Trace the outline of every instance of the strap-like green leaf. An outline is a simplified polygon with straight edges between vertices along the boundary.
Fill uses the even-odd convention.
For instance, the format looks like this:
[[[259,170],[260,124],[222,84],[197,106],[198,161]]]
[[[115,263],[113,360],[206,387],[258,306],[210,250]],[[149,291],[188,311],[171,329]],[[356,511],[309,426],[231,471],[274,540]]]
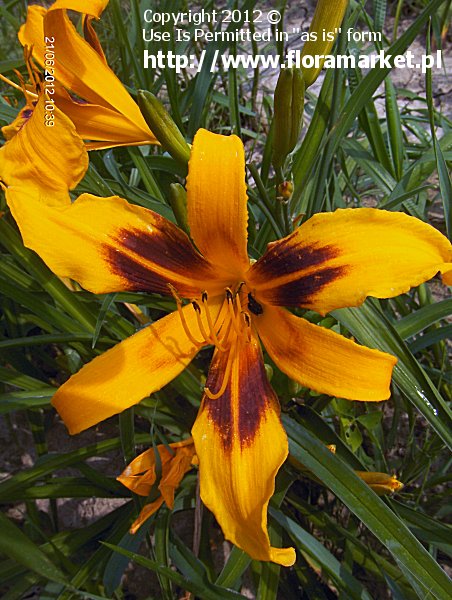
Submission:
[[[324,484],[328,486],[369,529],[389,551],[400,566],[411,573],[419,584],[429,590],[433,597],[439,600],[445,600],[452,596],[452,584],[446,574],[403,523],[377,495],[362,481],[358,478],[352,470],[313,436],[284,414],[283,422],[289,437],[289,446],[291,454],[310,469]]]

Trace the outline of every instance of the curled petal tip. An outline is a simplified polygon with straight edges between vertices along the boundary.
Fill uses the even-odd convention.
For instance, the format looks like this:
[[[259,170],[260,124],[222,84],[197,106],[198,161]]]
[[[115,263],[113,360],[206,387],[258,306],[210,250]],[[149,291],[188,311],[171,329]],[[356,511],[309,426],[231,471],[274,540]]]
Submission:
[[[296,559],[296,553],[293,547],[285,548],[280,549],[272,547],[270,550],[270,561],[281,565],[286,567],[290,567],[295,563]]]

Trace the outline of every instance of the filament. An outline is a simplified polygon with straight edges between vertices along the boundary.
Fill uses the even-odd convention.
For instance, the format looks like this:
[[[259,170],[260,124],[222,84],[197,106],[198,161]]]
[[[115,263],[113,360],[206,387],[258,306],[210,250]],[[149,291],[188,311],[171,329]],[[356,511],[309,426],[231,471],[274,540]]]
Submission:
[[[235,331],[238,337],[240,337],[242,333],[240,328],[237,322],[237,317],[233,305],[234,297],[230,289],[231,288],[226,288],[226,296],[228,305],[228,309],[231,321]],[[238,296],[235,297],[238,298]]]
[[[38,94],[35,93],[23,88],[6,77],[4,75],[0,74],[0,79],[12,87],[18,90],[35,98],[38,98]]]
[[[192,305],[195,311],[196,316],[197,320],[198,326],[202,335],[206,341],[213,343],[213,341],[210,336],[206,331],[202,322],[201,315],[201,310],[199,305],[196,301],[192,301]]]
[[[215,400],[221,397],[224,393],[228,384],[232,367],[232,364],[235,356],[236,348],[236,340],[231,346],[228,357],[225,371],[224,372],[223,380],[220,389],[214,393],[207,387],[204,388],[204,392],[209,399]]]
[[[245,331],[246,331],[247,339],[248,343],[251,342],[251,318],[248,312],[246,311],[240,311],[243,316],[246,328]]]
[[[251,341],[251,316],[247,310],[243,310],[240,298],[240,291],[244,283],[240,284],[235,293],[229,287],[225,289],[226,297],[214,321],[209,305],[207,291],[201,294],[202,305],[196,300],[191,301],[202,340],[198,340],[192,333],[185,314],[182,300],[174,286],[168,283],[169,290],[176,302],[177,310],[185,333],[190,341],[197,347],[201,347],[207,344],[212,344],[220,352],[230,351],[239,343]],[[213,400],[224,394],[227,376],[217,393],[213,393],[206,387],[206,395]],[[231,357],[230,353],[226,370],[229,378]],[[205,308],[205,319],[201,309]]]
[[[176,302],[178,314],[179,314],[184,331],[188,338],[194,345],[199,347],[204,345],[205,341],[199,341],[194,338],[190,331],[183,312],[182,307],[182,303],[180,298],[177,293],[176,289],[170,284],[168,284],[170,291],[174,298]]]
[[[222,346],[218,337],[215,330],[212,320],[210,312],[207,301],[208,297],[206,292],[203,292],[202,297],[202,301],[205,308],[207,321],[208,323],[211,338],[215,346],[223,353],[227,348]],[[220,311],[220,315],[221,313],[223,311]]]

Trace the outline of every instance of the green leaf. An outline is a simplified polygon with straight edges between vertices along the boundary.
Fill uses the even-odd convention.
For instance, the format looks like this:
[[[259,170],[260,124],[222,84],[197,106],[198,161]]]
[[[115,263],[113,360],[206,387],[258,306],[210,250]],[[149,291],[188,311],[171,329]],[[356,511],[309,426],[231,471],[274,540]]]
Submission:
[[[321,543],[294,521],[281,512],[270,507],[269,512],[272,517],[285,529],[293,540],[297,548],[300,552],[305,553],[317,563],[321,566],[322,570],[330,577],[342,592],[347,594],[347,598],[359,600],[371,600],[371,597],[365,589]]]
[[[418,310],[407,315],[394,324],[395,329],[401,338],[405,340],[413,336],[442,319],[448,317],[452,314],[452,299],[447,299],[423,307]]]
[[[428,108],[431,133],[433,141],[433,147],[435,155],[442,201],[445,219],[446,229],[450,240],[452,233],[452,213],[451,209],[452,197],[452,185],[446,163],[440,146],[436,136],[434,106],[433,101],[432,78],[432,69],[427,67],[426,74],[426,95]],[[430,21],[427,36],[426,50],[427,54],[431,54],[431,23]]]
[[[183,589],[193,593],[205,600],[236,600],[246,598],[239,593],[219,587],[203,579],[195,581],[190,580],[170,568],[159,564],[138,554],[126,550],[115,545],[104,542],[104,545],[113,550],[122,554],[142,566],[150,570],[165,576]]]
[[[106,295],[102,303],[101,309],[100,309],[96,324],[95,329],[93,334],[91,347],[94,349],[97,343],[101,330],[106,318],[106,316],[111,306],[114,302],[116,297],[116,293],[111,293]]]
[[[361,307],[341,309],[332,313],[355,337],[362,344],[385,351],[397,357],[398,361],[393,371],[393,380],[398,387],[406,397],[419,411],[448,446],[452,449],[452,413],[442,397],[418,362],[400,337],[392,324],[377,307],[377,302],[369,299]]]
[[[437,343],[443,340],[452,339],[452,325],[447,325],[449,326],[440,327],[432,331],[426,333],[420,337],[410,344],[410,348],[411,352],[416,353]]]
[[[232,549],[228,559],[223,568],[216,581],[215,580],[216,585],[224,587],[233,587],[247,569],[251,562],[249,555],[235,546]]]
[[[37,573],[42,577],[60,583],[66,583],[66,576],[55,566],[44,552],[37,546],[15,525],[0,511],[0,528],[1,532],[0,539],[0,552],[14,559],[16,562]]]
[[[27,487],[32,483],[41,479],[46,476],[51,474],[58,469],[67,467],[83,461],[93,456],[98,456],[121,447],[121,438],[113,438],[86,446],[65,454],[49,454],[33,467],[18,473],[5,481],[0,482],[0,499]],[[136,434],[136,443],[146,444],[149,439],[149,434]]]
[[[282,420],[289,437],[289,446],[291,454],[310,469],[333,493],[337,495],[390,552],[398,564],[413,575],[420,584],[429,590],[433,597],[442,600],[452,596],[452,584],[446,574],[401,521],[375,493],[362,481],[358,478],[352,470],[313,436],[284,414]]]
[[[50,401],[57,388],[45,387],[38,389],[30,390],[19,392],[11,392],[0,395],[0,414],[6,414],[13,411],[35,408],[42,408],[50,406]]]

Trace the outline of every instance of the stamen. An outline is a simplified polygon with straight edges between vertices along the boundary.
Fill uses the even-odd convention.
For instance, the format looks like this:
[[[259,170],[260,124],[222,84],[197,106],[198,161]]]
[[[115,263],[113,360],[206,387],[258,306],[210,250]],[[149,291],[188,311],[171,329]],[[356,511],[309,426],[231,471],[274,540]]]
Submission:
[[[201,333],[205,340],[211,343],[213,343],[213,341],[206,331],[202,322],[201,315],[201,309],[199,305],[196,301],[192,301],[192,305],[195,311],[199,329]]]
[[[232,363],[235,355],[236,347],[236,341],[231,345],[228,358],[226,368],[224,372],[223,380],[222,384],[220,388],[217,393],[213,393],[206,387],[204,388],[204,392],[209,399],[215,400],[221,397],[224,393],[228,384],[231,371],[232,367]]]
[[[226,296],[230,318],[234,329],[238,337],[240,337],[242,333],[237,321],[237,316],[234,310],[233,303],[234,297],[232,291],[228,288],[226,288]],[[238,296],[235,297],[238,298]]]
[[[176,289],[170,284],[167,285],[176,302],[178,314],[179,314],[184,331],[190,341],[196,346],[200,347],[204,345],[207,340],[199,341],[194,338],[190,331],[186,321],[185,316],[182,309],[182,303],[180,298],[177,293]]]
[[[202,294],[202,300],[206,313],[210,334],[210,338],[212,339],[212,343],[223,353],[227,348],[222,346],[218,337],[216,333],[215,328],[213,324],[207,300],[208,300],[207,292],[204,291]]]
[[[246,330],[247,339],[248,343],[251,342],[251,318],[248,312],[246,311],[242,311],[241,314],[243,315],[246,327],[245,332]]]
[[[231,343],[230,339],[232,330],[233,330],[231,320],[229,319],[227,326],[226,331],[224,335],[221,339],[221,341],[227,350]]]
[[[1,74],[0,75],[0,79],[12,87],[35,98],[38,98],[38,94],[35,93],[28,90],[24,89],[20,86]]]
[[[30,64],[29,57],[27,54],[26,49],[24,49],[24,57],[27,70],[29,77],[29,79],[33,86],[34,87],[36,88],[36,83],[32,69]]]
[[[238,313],[242,313],[241,306],[239,291],[237,291],[236,296],[236,301]]]

